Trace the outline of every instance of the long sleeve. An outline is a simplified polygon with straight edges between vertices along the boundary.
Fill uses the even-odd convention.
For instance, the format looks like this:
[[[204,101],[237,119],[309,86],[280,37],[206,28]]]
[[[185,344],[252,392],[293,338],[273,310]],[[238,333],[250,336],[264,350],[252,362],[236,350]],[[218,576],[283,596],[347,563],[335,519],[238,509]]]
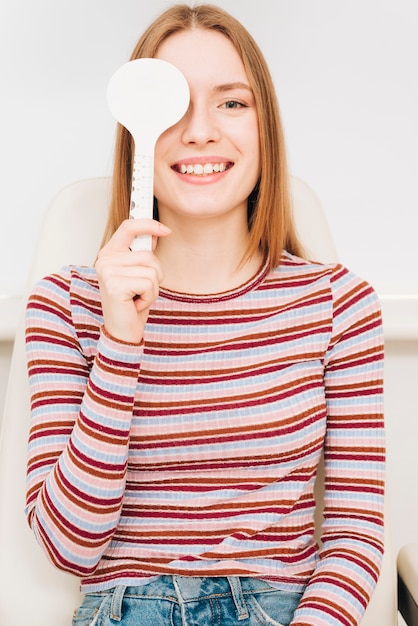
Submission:
[[[327,432],[325,444],[325,498],[322,546],[317,567],[307,586],[301,603],[291,626],[355,626],[359,624],[378,579],[383,549],[384,460],[385,456],[383,420],[383,343],[380,307],[375,293],[368,284],[358,279],[343,268],[337,268],[332,279],[334,306],[333,332],[325,362],[325,387],[327,407]]]
[[[79,291],[75,302],[70,292],[71,278],[69,272],[52,276],[40,282],[31,295],[27,307],[27,355],[32,404],[32,417],[29,443],[27,489],[27,513],[30,525],[49,558],[58,567],[78,575],[85,575],[95,569],[114,532],[119,519],[125,484],[131,419],[142,347],[115,341],[101,329],[101,313],[94,284]],[[78,323],[72,317],[79,304],[92,314]],[[85,346],[84,353],[80,348],[80,340]]]

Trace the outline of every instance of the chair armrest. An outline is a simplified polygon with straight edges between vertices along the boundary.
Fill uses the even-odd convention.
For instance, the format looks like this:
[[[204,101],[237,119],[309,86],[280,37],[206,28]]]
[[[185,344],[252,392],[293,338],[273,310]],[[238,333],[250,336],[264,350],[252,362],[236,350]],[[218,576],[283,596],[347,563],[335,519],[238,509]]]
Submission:
[[[400,550],[397,559],[398,583],[398,607],[401,614],[408,626],[418,626],[418,543],[404,545]]]

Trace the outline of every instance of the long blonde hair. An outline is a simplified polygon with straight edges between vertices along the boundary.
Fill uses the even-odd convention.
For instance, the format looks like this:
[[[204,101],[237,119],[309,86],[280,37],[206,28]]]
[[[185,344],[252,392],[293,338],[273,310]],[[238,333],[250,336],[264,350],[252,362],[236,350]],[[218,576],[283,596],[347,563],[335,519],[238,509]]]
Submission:
[[[249,245],[245,256],[246,260],[260,250],[268,260],[271,267],[278,266],[283,249],[303,257],[303,251],[295,231],[292,216],[286,155],[283,131],[275,90],[270,73],[263,55],[252,37],[242,24],[221,8],[206,4],[193,7],[180,3],[163,12],[144,32],[133,51],[130,60],[146,57],[154,57],[161,43],[172,34],[195,28],[212,29],[222,33],[232,42],[242,61],[255,97],[259,128],[261,164],[261,172],[259,180],[248,200]],[[118,123],[116,138],[111,205],[103,242],[107,241],[119,226],[129,215],[130,196],[134,147],[133,140],[129,132]],[[155,202],[155,216],[158,216],[158,208]]]

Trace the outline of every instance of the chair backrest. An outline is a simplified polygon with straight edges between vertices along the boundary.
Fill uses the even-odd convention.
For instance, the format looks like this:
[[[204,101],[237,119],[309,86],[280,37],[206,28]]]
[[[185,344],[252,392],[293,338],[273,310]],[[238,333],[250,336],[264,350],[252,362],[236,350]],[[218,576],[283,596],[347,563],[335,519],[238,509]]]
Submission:
[[[23,310],[16,334],[0,440],[0,624],[6,626],[67,626],[81,598],[77,579],[54,568],[47,560],[38,546],[27,524],[24,513],[26,452],[30,418],[30,406],[24,340]],[[28,281],[29,291],[37,280],[69,263],[92,265],[98,250],[108,212],[110,183],[109,178],[96,178],[77,182],[63,189],[53,200],[46,214],[38,239]],[[292,193],[297,230],[310,258],[323,262],[337,261],[337,255],[327,222],[318,199],[309,187],[300,179],[292,178]],[[388,520],[384,564],[378,586],[362,622],[362,626],[394,626],[396,622],[396,573]]]

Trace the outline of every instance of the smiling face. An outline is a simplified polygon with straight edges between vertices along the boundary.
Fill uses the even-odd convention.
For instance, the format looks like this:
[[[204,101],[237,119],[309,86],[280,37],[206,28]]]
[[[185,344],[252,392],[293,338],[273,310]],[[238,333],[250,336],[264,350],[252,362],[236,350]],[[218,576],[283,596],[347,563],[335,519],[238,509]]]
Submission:
[[[175,216],[206,218],[235,215],[246,219],[247,209],[247,199],[258,179],[260,171],[260,156],[258,122],[254,98],[241,60],[232,43],[219,32],[197,28],[177,33],[168,37],[160,46],[156,57],[172,63],[184,74],[189,84],[191,96],[189,110],[181,121],[163,133],[156,143],[154,191],[158,201],[160,220],[171,225]]]

